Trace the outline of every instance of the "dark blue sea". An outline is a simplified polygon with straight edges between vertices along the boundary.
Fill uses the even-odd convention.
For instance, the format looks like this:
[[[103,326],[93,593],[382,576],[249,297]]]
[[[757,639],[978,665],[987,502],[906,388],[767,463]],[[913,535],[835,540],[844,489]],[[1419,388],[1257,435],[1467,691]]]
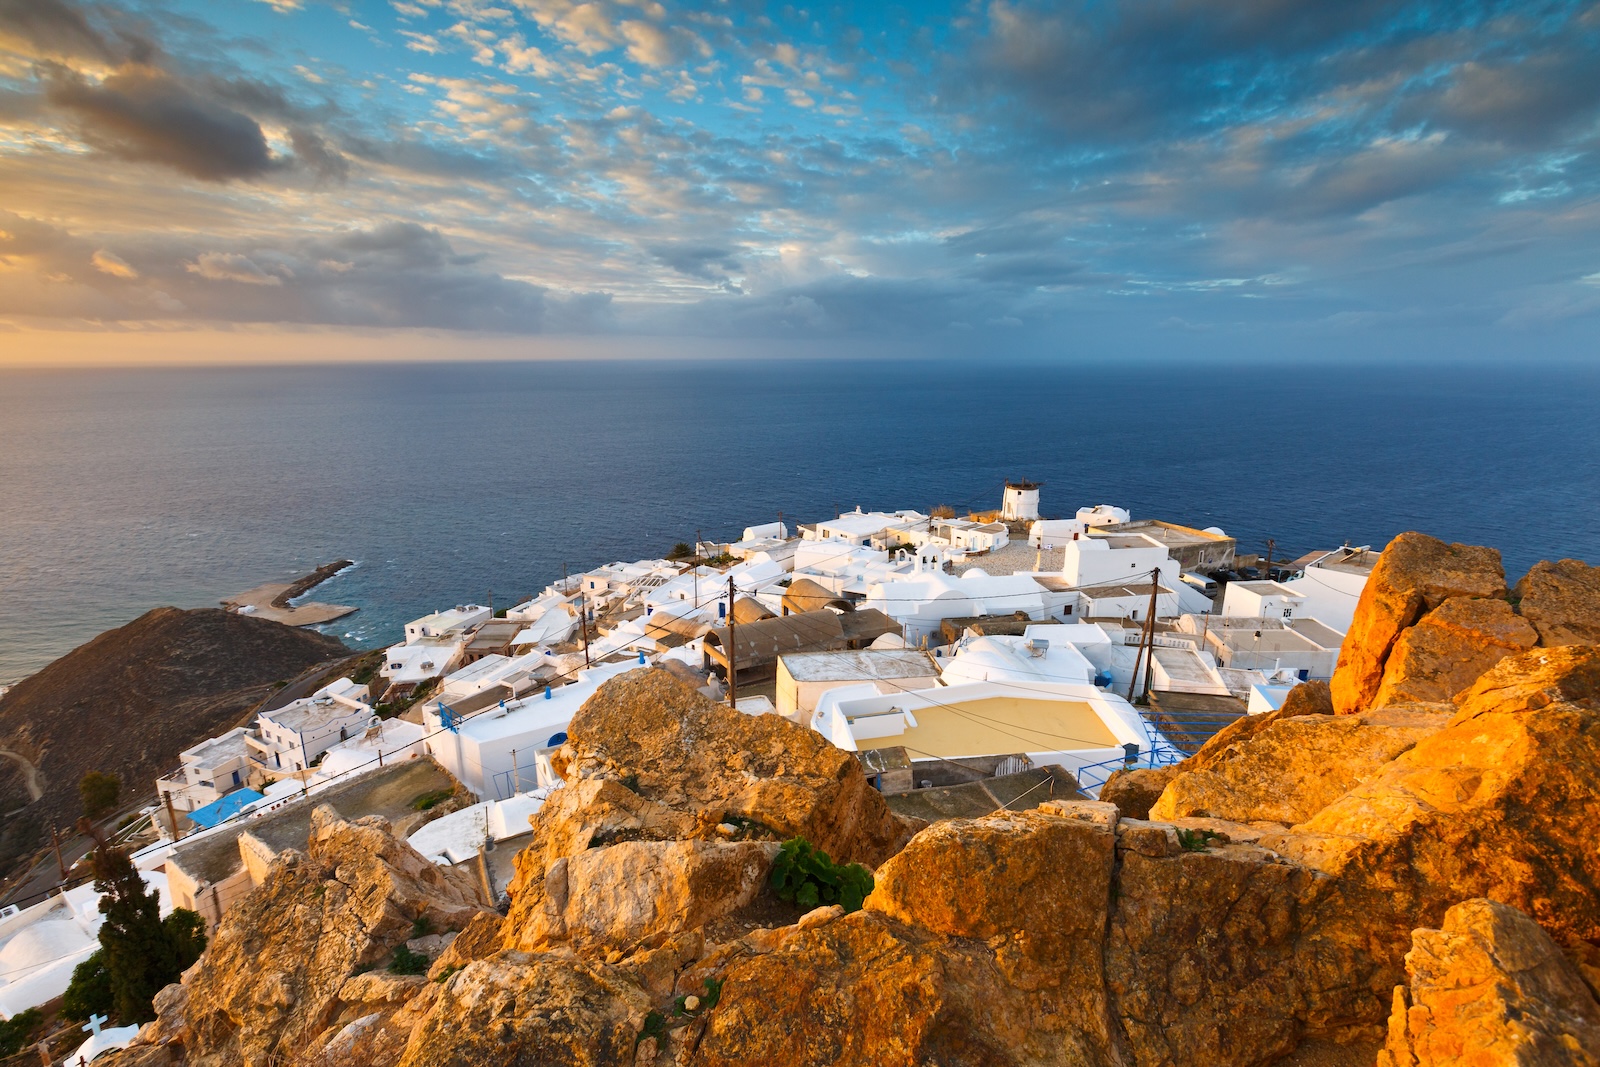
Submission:
[[[562,569],[661,554],[699,529],[720,540],[772,518],[811,521],[840,508],[998,507],[1004,477],[1041,479],[1047,515],[1107,501],[1143,516],[1224,528],[1252,552],[1274,537],[1280,556],[1343,543],[1380,544],[1406,528],[1501,548],[1513,580],[1538,558],[1600,558],[1600,371],[1564,366],[1478,368],[1343,366],[1078,366],[824,361],[515,363],[199,369],[0,371],[0,682],[18,679],[90,637],[158,605],[204,606],[266,580],[287,580],[342,556],[360,564],[316,590],[315,598],[362,609],[328,628],[354,646],[392,642],[406,618],[492,593],[497,605],[539,590]]]

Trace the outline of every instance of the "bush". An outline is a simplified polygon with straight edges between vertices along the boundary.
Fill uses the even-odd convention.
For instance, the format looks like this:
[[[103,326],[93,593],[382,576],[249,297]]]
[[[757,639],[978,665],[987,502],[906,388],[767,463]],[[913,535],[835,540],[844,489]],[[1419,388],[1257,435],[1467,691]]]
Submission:
[[[8,1057],[20,1052],[27,1043],[32,1034],[44,1021],[44,1016],[38,1009],[30,1008],[14,1015],[8,1020],[0,1021],[0,1057]]]
[[[120,797],[121,782],[118,776],[97,771],[88,771],[80,781],[79,789],[84,811],[91,819],[97,820],[108,814],[116,808]]]
[[[75,968],[69,985],[63,996],[61,1015],[67,1019],[81,1022],[86,1021],[93,1015],[110,1016],[113,1005],[113,997],[110,974],[104,967],[103,953],[97,950]]]
[[[780,898],[809,910],[820,905],[839,903],[848,912],[859,910],[865,898],[874,888],[873,874],[860,864],[839,865],[833,862],[827,853],[816,849],[804,838],[794,838],[784,843],[774,864],[770,884]]]
[[[675,560],[686,559],[694,554],[694,550],[688,543],[680,541],[673,546],[666,557],[669,560]]]
[[[441,789],[422,794],[412,800],[411,807],[417,811],[426,811],[449,799],[454,794],[452,789]]]
[[[396,948],[393,959],[388,968],[389,973],[400,975],[422,975],[426,973],[430,965],[430,959],[426,954],[414,952],[404,945]]]

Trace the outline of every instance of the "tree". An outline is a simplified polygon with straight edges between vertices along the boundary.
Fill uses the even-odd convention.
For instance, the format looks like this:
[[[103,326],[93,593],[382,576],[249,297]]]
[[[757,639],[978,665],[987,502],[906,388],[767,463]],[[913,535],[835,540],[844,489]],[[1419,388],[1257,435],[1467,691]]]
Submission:
[[[8,1020],[0,1021],[0,1057],[9,1057],[19,1052],[44,1021],[44,1015],[36,1009],[30,1008],[14,1015]]]
[[[97,835],[97,847],[90,855],[96,890],[102,894],[99,907],[105,918],[99,933],[103,965],[110,987],[113,1016],[124,1024],[141,1023],[154,1018],[152,1002],[157,991],[176,980],[198,957],[205,944],[201,916],[179,908],[164,921],[160,915],[159,894],[149,888],[125,851],[110,846]],[[79,828],[88,833],[95,829],[82,819]]]
[[[120,796],[121,783],[119,776],[98,771],[88,771],[81,780],[79,788],[84,811],[91,819],[98,820],[116,809]]]
[[[94,953],[74,969],[71,981],[63,996],[61,1015],[69,1020],[86,1021],[93,1015],[109,1016],[113,1007],[113,999],[110,976],[104,965],[103,950]]]

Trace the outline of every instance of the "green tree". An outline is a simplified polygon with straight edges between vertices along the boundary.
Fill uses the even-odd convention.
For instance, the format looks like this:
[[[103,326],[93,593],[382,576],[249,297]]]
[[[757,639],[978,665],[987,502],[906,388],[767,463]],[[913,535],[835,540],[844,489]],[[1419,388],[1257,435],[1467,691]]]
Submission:
[[[105,969],[103,951],[96,951],[75,968],[69,985],[63,996],[61,1015],[69,1020],[86,1021],[93,1015],[109,1016],[113,1007],[113,997],[109,972]]]
[[[97,771],[88,771],[81,780],[79,787],[84,813],[96,821],[115,810],[120,798],[121,781],[118,776]]]
[[[178,908],[164,921],[160,914],[158,892],[150,890],[127,854],[97,838],[98,846],[90,855],[96,890],[102,894],[99,907],[105,918],[99,933],[103,965],[109,980],[114,1017],[123,1024],[142,1023],[155,1017],[151,1004],[156,993],[196,960],[205,943],[200,916]],[[79,829],[91,830],[83,820]]]
[[[44,1022],[44,1016],[39,1010],[30,1008],[14,1015],[8,1020],[0,1021],[0,1057],[9,1057],[16,1054],[25,1046],[35,1030]]]

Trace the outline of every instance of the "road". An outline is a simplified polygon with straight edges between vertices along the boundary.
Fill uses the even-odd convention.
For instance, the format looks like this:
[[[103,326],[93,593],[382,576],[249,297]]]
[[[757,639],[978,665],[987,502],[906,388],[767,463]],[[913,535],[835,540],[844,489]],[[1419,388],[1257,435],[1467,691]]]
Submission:
[[[37,768],[28,760],[19,754],[6,749],[0,748],[0,758],[4,758],[14,761],[22,768],[25,786],[30,797],[30,801],[38,801],[43,795],[43,788]]]

